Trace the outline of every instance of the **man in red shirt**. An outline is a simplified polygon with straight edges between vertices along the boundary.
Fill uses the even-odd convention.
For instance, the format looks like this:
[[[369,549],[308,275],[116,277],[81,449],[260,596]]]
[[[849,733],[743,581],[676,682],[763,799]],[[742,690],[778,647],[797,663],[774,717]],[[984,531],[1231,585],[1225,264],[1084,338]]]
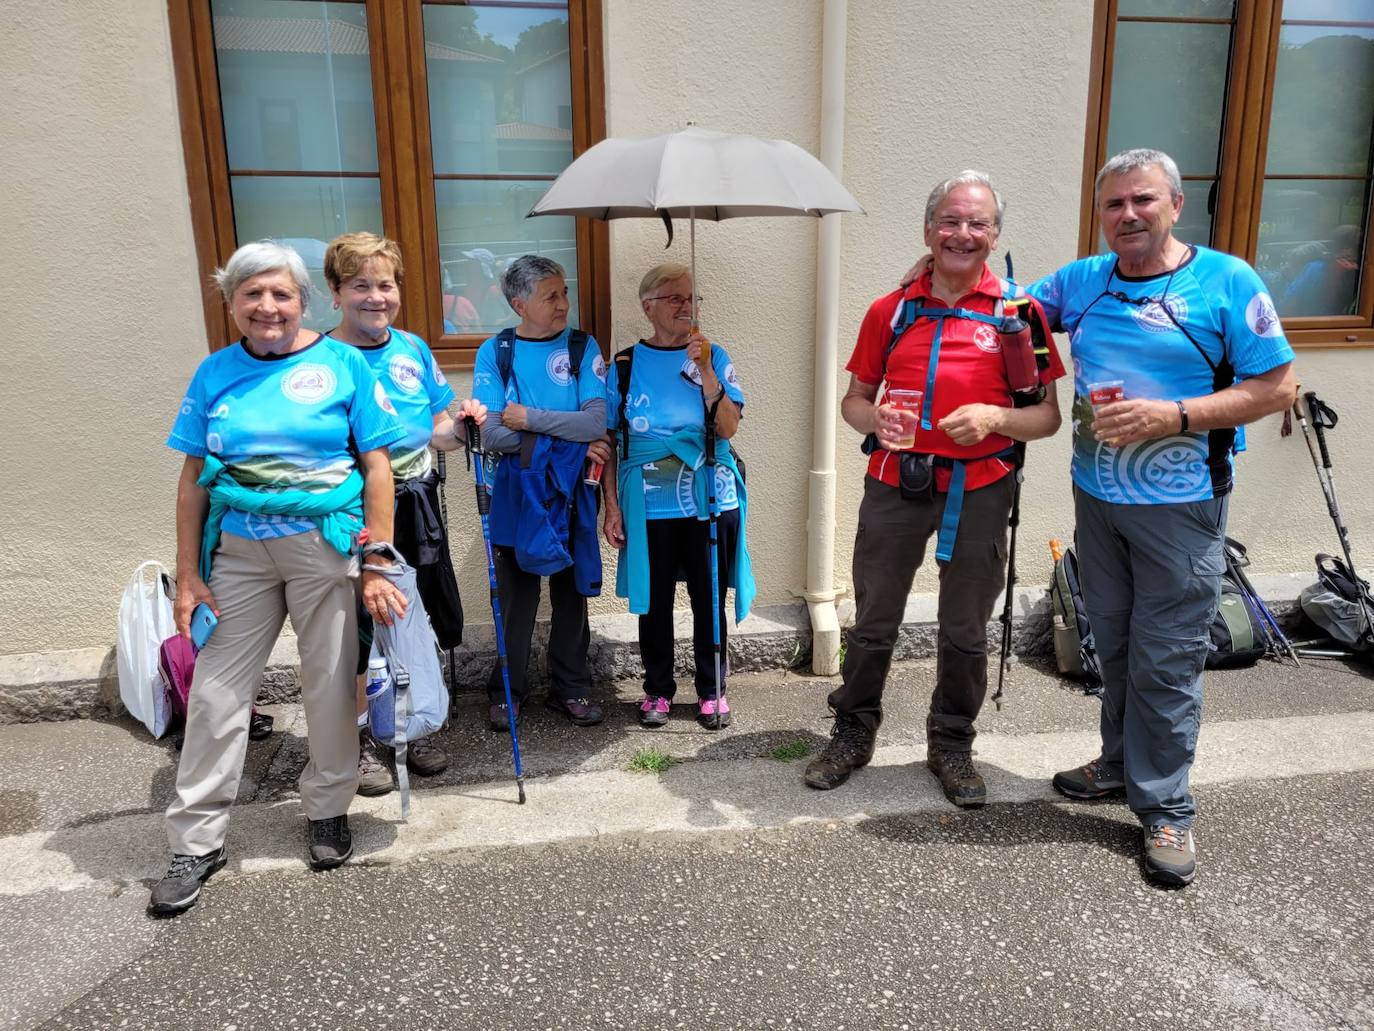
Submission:
[[[927,722],[928,764],[949,800],[962,807],[983,805],[987,790],[970,759],[976,719],[988,689],[986,627],[1004,582],[1007,529],[1015,479],[1016,443],[1053,435],[1061,423],[1054,383],[1065,372],[1038,304],[991,273],[986,263],[1001,229],[1004,204],[985,174],[967,170],[935,187],[926,204],[923,236],[934,257],[930,269],[908,287],[880,297],[868,309],[849,365],[851,381],[841,407],[845,421],[868,439],[871,450],[853,557],[857,618],[847,635],[842,685],[827,698],[836,716],[830,744],[805,770],[808,786],[833,789],[871,760],[882,715],[882,694],[911,584],[931,537],[938,532],[939,594],[936,681]],[[1038,323],[1048,353],[1038,376],[1042,389],[1015,408],[999,316],[1004,311]]]

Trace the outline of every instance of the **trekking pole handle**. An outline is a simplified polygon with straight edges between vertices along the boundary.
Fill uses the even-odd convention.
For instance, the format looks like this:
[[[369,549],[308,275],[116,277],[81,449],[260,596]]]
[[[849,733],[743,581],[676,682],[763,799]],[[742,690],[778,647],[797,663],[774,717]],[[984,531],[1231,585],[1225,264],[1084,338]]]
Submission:
[[[1322,460],[1323,467],[1329,471],[1332,467],[1325,436],[1325,426],[1321,413],[1325,407],[1314,392],[1307,392],[1304,396],[1304,401],[1308,411],[1310,422],[1315,433]]]
[[[466,444],[468,452],[476,452],[480,453],[482,449],[480,428],[472,416],[465,416],[464,420],[466,436]]]

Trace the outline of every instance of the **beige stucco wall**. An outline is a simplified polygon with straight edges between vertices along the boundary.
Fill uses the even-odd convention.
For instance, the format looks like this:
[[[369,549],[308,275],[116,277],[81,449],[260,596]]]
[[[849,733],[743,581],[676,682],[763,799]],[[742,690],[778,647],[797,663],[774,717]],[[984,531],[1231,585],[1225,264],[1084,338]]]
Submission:
[[[0,409],[0,472],[9,494],[0,508],[0,654],[110,644],[122,583],[140,558],[173,559],[172,509],[178,460],[161,444],[183,388],[205,350],[163,0],[21,6],[0,37],[0,176],[0,251],[22,309],[4,345],[9,403]],[[1022,279],[1075,257],[1091,8],[1080,0],[1046,0],[1001,6],[995,27],[974,29],[960,0],[929,0],[915,20],[909,0],[851,0],[849,7],[845,179],[869,214],[844,218],[840,326],[841,365],[869,300],[892,286],[919,250],[919,211],[933,182],[968,165],[989,170],[1010,201],[1002,247],[1012,249]],[[740,444],[750,464],[752,545],[762,604],[789,600],[804,583],[817,224],[779,218],[699,225],[698,260],[706,329],[734,356],[749,402]],[[786,137],[814,151],[818,148],[821,0],[695,0],[605,0],[609,132],[622,135],[659,131],[692,120],[711,128]],[[1337,545],[1302,441],[1279,439],[1276,418],[1253,428],[1230,524],[1264,573],[1308,570],[1313,552]],[[1341,497],[1363,565],[1374,565],[1374,458],[1362,447],[1374,434],[1364,397],[1371,357],[1367,350],[1301,353],[1302,378],[1338,407],[1343,421],[1333,440]],[[1027,584],[1048,576],[1046,537],[1071,533],[1067,430],[1032,449],[1023,514],[1021,570]],[[623,222],[612,229],[614,348],[631,343],[644,329],[633,290],[648,264],[686,254],[685,226],[667,253],[661,225]],[[485,571],[466,472],[459,460],[452,471],[454,550],[471,619],[485,617]],[[854,433],[841,426],[836,574],[846,583],[862,468]],[[915,590],[934,590],[933,570],[924,570]],[[622,603],[605,596],[598,610],[617,611]]]

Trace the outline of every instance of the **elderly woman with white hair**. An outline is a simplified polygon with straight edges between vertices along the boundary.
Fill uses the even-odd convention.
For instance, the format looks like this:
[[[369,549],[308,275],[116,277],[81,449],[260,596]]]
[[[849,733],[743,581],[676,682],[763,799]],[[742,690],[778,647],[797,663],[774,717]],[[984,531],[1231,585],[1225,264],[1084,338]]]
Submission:
[[[166,814],[173,862],[151,893],[148,909],[155,916],[173,916],[193,906],[206,879],[225,864],[228,811],[237,794],[245,755],[250,707],[269,654],[289,612],[297,635],[310,758],[298,784],[308,825],[309,863],[318,870],[340,866],[353,852],[347,814],[357,783],[358,741],[354,715],[359,540],[365,526],[370,546],[392,538],[393,485],[388,447],[404,435],[389,399],[358,349],[301,327],[312,287],[299,254],[269,240],[241,246],[215,275],[241,339],[204,359],[193,376],[167,442],[185,456],[177,492],[177,589],[174,610],[177,629],[189,638],[193,614],[210,612],[218,620],[197,659],[174,798]],[[379,573],[363,572],[360,581],[365,609],[387,624],[406,609],[403,596]]]

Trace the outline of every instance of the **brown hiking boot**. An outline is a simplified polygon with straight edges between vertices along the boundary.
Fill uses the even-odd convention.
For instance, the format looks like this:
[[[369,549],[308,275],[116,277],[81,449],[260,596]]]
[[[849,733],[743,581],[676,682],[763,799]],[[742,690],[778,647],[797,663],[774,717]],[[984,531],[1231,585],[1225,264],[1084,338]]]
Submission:
[[[971,752],[951,751],[930,747],[928,751],[927,766],[940,782],[945,797],[955,805],[968,808],[979,807],[986,803],[986,788],[984,780],[978,773],[971,759]]]
[[[393,790],[392,772],[381,758],[378,752],[379,747],[368,730],[360,729],[360,738],[357,793],[364,796],[377,796],[386,794]]]
[[[808,765],[805,772],[805,781],[808,786],[820,790],[828,790],[843,784],[853,771],[867,765],[873,757],[877,735],[854,716],[836,715],[831,734],[831,739],[820,756]]]

